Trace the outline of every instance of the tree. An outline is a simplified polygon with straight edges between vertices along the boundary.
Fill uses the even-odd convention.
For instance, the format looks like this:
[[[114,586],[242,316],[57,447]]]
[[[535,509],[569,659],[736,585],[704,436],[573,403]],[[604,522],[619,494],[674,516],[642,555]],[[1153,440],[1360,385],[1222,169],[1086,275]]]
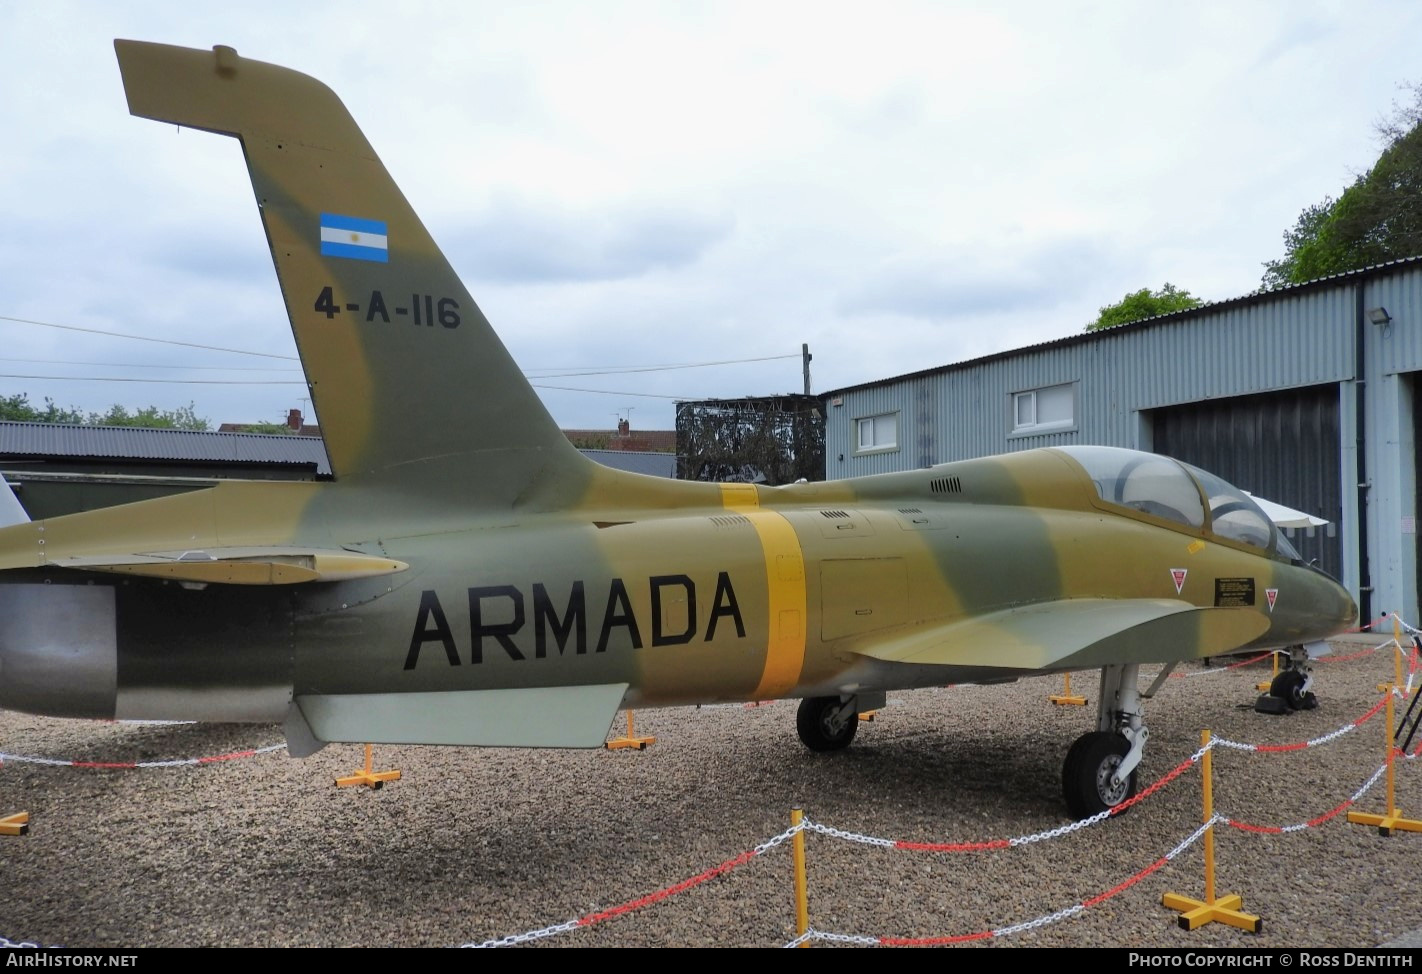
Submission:
[[[211,429],[208,420],[195,414],[194,404],[171,410],[161,410],[154,406],[145,407],[131,413],[124,406],[115,404],[105,413],[89,413],[86,424],[93,425],[177,429],[203,431]]]
[[[257,422],[259,423],[243,424],[238,430],[239,432],[256,434],[279,435],[295,435],[296,431],[284,423],[268,422]]]
[[[57,407],[51,399],[46,398],[44,409],[31,405],[26,392],[9,396],[0,396],[0,420],[49,423],[162,428],[205,431],[211,428],[206,418],[197,416],[193,404],[171,410],[161,410],[154,406],[145,407],[133,412],[116,403],[106,413],[91,412],[86,414],[74,409]]]
[[[1282,259],[1266,262],[1262,285],[1265,289],[1276,288],[1395,259],[1422,254],[1422,124],[1422,82],[1404,86],[1413,95],[1413,104],[1403,107],[1394,103],[1392,115],[1377,124],[1377,132],[1384,148],[1371,169],[1356,178],[1335,201],[1330,197],[1303,210],[1294,227],[1284,233],[1285,253]]]
[[[57,407],[51,399],[45,398],[45,407],[41,409],[30,404],[26,392],[9,396],[0,396],[0,420],[53,423],[68,423],[79,424],[85,421],[83,414],[75,410]]]
[[[1125,295],[1121,301],[1101,308],[1098,318],[1085,327],[1089,331],[1104,329],[1154,316],[1166,314],[1199,306],[1201,300],[1167,282],[1160,290],[1154,292],[1147,288]]]

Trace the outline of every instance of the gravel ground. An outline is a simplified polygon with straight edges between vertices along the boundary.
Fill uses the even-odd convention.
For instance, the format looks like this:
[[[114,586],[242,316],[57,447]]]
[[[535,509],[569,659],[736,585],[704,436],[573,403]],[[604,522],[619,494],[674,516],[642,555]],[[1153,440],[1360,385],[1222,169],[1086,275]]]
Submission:
[[[339,744],[299,762],[281,752],[217,764],[150,770],[95,770],[7,763],[0,770],[0,813],[31,812],[30,836],[0,839],[0,936],[73,946],[312,945],[455,945],[511,935],[609,908],[697,874],[783,831],[796,804],[816,821],[849,830],[915,841],[978,841],[1036,832],[1066,823],[1058,777],[1061,758],[1094,715],[1095,679],[1080,675],[1092,708],[1057,708],[1045,699],[1058,680],[902,692],[840,755],[813,755],[797,743],[792,702],[637,712],[637,730],[659,739],[647,751],[535,751],[378,747],[377,765],[402,769],[405,777],[379,791],[333,788],[332,779],[360,765],[360,747]],[[1028,946],[1374,946],[1422,924],[1421,834],[1386,837],[1339,817],[1316,829],[1265,836],[1218,826],[1219,893],[1239,893],[1265,924],[1258,937],[1216,923],[1187,934],[1159,903],[1162,892],[1202,895],[1202,844],[1118,895],[1074,917],[989,943]],[[808,836],[811,923],[820,930],[859,935],[919,937],[959,935],[1030,920],[1107,891],[1170,850],[1200,823],[1200,774],[1194,769],[1120,818],[1053,841],[998,851],[936,855],[883,849]],[[1147,710],[1152,734],[1140,780],[1152,782],[1195,751],[1202,725],[1237,741],[1284,743],[1316,737],[1355,719],[1379,699],[1374,685],[1391,674],[1391,657],[1377,652],[1322,666],[1319,710],[1269,718],[1248,710],[1268,663],[1168,682]],[[779,946],[794,937],[790,848],[785,844],[704,885],[626,915],[538,942],[540,946]],[[1328,745],[1285,755],[1216,752],[1216,809],[1255,823],[1285,825],[1309,819],[1346,799],[1382,763],[1381,717]],[[0,752],[99,761],[137,761],[219,754],[278,742],[278,728],[237,725],[140,726],[52,720],[0,712]],[[1398,766],[1398,807],[1422,818],[1422,760]],[[1382,810],[1381,781],[1358,807]],[[1354,653],[1371,643],[1349,642],[1338,651]]]

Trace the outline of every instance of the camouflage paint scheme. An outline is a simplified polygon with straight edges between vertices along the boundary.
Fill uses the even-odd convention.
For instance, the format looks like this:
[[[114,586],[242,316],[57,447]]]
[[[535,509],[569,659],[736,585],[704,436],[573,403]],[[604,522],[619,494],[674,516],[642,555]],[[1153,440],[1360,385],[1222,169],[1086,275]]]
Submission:
[[[562,435],[336,95],[315,79],[217,47],[208,52],[123,40],[115,42],[131,112],[240,139],[336,478],[329,483],[229,482],[197,492],[0,529],[0,706],[56,716],[285,721],[294,754],[329,740],[597,747],[618,708],[778,698],[880,698],[886,690],[1135,663],[1166,662],[1321,639],[1350,625],[1357,611],[1345,590],[1320,572],[1271,552],[1104,500],[1071,452],[1045,449],[860,479],[773,488],[666,481],[610,470],[583,458]],[[356,258],[322,247],[322,226],[355,217]],[[1217,580],[1251,579],[1257,605],[1218,604]]]

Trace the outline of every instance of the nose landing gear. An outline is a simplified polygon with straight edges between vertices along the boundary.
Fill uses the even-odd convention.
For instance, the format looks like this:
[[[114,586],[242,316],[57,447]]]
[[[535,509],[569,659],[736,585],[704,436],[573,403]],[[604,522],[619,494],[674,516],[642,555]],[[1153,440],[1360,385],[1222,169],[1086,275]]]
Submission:
[[[1063,765],[1063,798],[1074,819],[1086,818],[1116,806],[1134,796],[1137,790],[1137,770],[1149,732],[1144,724],[1141,695],[1137,687],[1138,664],[1103,666],[1098,704],[1097,730],[1079,737],[1069,750]]]

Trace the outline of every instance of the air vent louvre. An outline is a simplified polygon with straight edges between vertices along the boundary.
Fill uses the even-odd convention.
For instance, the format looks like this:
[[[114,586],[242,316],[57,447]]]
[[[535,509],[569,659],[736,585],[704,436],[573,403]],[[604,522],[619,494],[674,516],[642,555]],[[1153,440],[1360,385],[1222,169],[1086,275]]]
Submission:
[[[962,493],[962,488],[960,478],[956,476],[942,478],[936,478],[931,481],[930,485],[932,493]]]
[[[908,514],[919,514],[923,513],[921,509],[915,508],[901,508],[897,510],[901,513]]]
[[[720,515],[710,516],[709,519],[712,523],[722,527],[735,527],[750,524],[749,519],[742,515],[734,515]]]
[[[851,516],[845,511],[837,511],[821,511],[822,516],[833,519],[845,519]]]

